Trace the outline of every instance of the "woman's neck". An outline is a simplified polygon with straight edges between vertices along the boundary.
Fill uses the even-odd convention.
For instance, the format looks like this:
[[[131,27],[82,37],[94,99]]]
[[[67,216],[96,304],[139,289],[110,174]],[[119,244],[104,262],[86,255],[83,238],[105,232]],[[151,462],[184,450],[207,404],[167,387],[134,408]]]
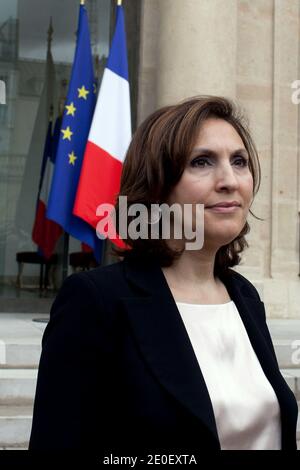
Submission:
[[[166,277],[173,283],[190,286],[201,283],[202,286],[209,285],[216,285],[216,280],[214,273],[215,253],[210,253],[202,251],[195,252],[191,251],[184,251],[179,259],[175,260],[170,267],[163,268],[163,271]]]
[[[226,287],[220,279],[214,275],[215,253],[210,254],[206,251],[196,252],[189,251],[184,253],[169,267],[162,268],[163,273],[175,301],[182,302],[205,304],[220,304],[225,303],[231,300]]]

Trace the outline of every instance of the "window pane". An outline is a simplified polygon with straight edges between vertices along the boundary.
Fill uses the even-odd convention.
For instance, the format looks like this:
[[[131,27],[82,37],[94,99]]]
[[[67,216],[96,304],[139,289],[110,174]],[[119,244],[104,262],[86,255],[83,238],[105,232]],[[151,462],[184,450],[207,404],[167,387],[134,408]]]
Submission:
[[[6,105],[0,104],[0,283],[14,285],[17,273],[16,253],[23,251],[36,251],[37,247],[31,240],[31,233],[35,215],[35,208],[42,157],[42,152],[32,140],[33,135],[38,135],[37,139],[46,140],[46,122],[36,123],[37,114],[45,81],[48,30],[51,17],[53,29],[51,48],[56,71],[56,80],[57,106],[62,103],[66,94],[75,49],[76,33],[80,0],[6,0],[0,1],[0,80],[4,80],[6,85]],[[86,1],[88,11],[93,55],[99,57],[97,71],[99,78],[109,49],[110,0],[90,0]],[[24,281],[36,283],[39,275],[39,265],[29,264],[24,267]],[[71,247],[81,247],[78,241],[71,241]],[[33,162],[28,172],[26,165],[31,158]],[[21,198],[24,183],[26,187],[25,196]]]

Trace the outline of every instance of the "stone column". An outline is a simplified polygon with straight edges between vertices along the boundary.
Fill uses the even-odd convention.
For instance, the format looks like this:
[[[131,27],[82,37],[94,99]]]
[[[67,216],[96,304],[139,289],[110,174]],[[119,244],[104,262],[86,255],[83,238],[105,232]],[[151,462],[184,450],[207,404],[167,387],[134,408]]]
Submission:
[[[250,129],[259,153],[262,177],[259,191],[254,201],[252,208],[254,214],[264,220],[258,220],[249,215],[248,220],[251,230],[247,238],[250,247],[243,253],[243,262],[240,270],[245,276],[262,283],[265,277],[270,277],[271,213],[272,170],[273,102],[273,67],[274,4],[272,0],[238,0],[237,65],[237,99],[246,111],[250,121]]]
[[[293,103],[292,98],[293,90],[290,85],[299,77],[299,51],[298,37],[300,24],[299,15],[299,6],[297,1],[293,0],[288,2],[275,2],[274,7],[274,92],[273,105],[274,109],[273,120],[272,200],[271,276],[275,279],[297,279],[299,270],[298,250],[299,246],[299,221],[298,217],[299,199],[299,156],[298,152],[299,138],[299,104]]]
[[[201,94],[213,94],[236,98],[236,63],[237,5],[236,0],[181,0],[144,0],[142,6],[141,29],[139,107],[139,120],[143,119],[150,112],[156,108],[163,105],[176,102],[190,96]]]

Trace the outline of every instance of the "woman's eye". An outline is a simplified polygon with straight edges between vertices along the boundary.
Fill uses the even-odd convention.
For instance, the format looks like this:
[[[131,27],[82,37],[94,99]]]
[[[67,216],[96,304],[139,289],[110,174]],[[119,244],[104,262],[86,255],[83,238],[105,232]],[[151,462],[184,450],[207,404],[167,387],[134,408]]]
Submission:
[[[234,160],[234,164],[238,166],[244,167],[248,166],[248,159],[247,159],[244,157],[239,157]]]
[[[198,157],[191,162],[191,166],[194,167],[201,167],[201,168],[206,166],[207,165],[211,165],[208,158],[204,158],[202,157],[200,158]]]

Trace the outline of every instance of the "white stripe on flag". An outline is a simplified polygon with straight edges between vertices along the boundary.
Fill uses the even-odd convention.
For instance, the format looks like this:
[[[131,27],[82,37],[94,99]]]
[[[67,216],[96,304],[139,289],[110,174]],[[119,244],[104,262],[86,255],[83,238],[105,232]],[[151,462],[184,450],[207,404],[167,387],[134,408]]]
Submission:
[[[129,85],[128,81],[124,79],[109,69],[105,69],[90,131],[88,140],[104,150],[123,163],[125,154],[129,145],[131,137],[131,123],[129,89]]]
[[[47,161],[43,179],[41,191],[40,196],[40,200],[44,202],[44,203],[47,208],[48,202],[48,201],[51,185],[52,178],[54,170],[54,166],[49,157],[47,157]]]

